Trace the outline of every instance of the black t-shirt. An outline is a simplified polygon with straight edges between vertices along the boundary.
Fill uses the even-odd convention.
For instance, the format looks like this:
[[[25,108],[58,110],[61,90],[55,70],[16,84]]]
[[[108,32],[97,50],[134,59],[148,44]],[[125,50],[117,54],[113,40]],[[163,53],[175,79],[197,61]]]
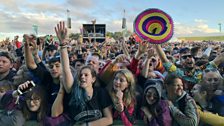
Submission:
[[[103,113],[103,109],[112,105],[112,101],[108,93],[105,89],[99,87],[95,87],[93,93],[93,98],[86,102],[86,106],[83,111],[81,108],[77,107],[74,105],[70,105],[69,108],[69,114],[70,118],[75,122],[73,123],[81,123],[93,121],[101,118],[104,117]]]
[[[46,68],[42,62],[41,61],[38,65],[37,63],[37,68],[33,70],[29,69],[33,74],[36,77],[40,80],[40,83],[39,84],[44,87],[44,88],[47,92],[47,96],[49,96],[48,102],[51,104],[53,104],[54,101],[60,88],[60,84],[55,84],[53,81],[53,79],[50,73],[47,68]]]

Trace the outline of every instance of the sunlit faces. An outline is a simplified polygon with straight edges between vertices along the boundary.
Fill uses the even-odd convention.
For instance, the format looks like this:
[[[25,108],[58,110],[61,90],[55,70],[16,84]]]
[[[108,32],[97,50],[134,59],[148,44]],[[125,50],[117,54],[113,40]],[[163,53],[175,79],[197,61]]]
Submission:
[[[3,73],[4,73],[10,70],[11,67],[12,69],[13,64],[11,63],[9,59],[4,56],[0,56],[0,74]]]
[[[96,78],[92,76],[91,71],[90,69],[86,68],[85,68],[81,70],[80,73],[79,80],[80,78],[80,87],[85,88],[90,87],[91,86],[92,88],[92,84],[96,81]]]
[[[87,65],[92,66],[90,67],[94,68],[94,71],[95,69],[97,73],[98,72],[99,66],[99,58],[95,56],[90,56],[88,57],[87,58],[87,62],[86,60]]]
[[[59,77],[61,74],[61,63],[57,61],[58,62],[54,62],[50,64],[49,65],[50,72],[52,77],[55,78],[59,78]]]
[[[26,101],[27,106],[29,110],[33,112],[37,112],[39,109],[41,104],[41,100],[40,97],[36,96],[32,96],[31,98],[27,98]]]
[[[181,79],[177,78],[174,80],[174,84],[167,85],[167,89],[169,96],[170,97],[174,98],[179,97],[182,95],[184,90],[183,89],[183,84]]]
[[[195,61],[192,55],[190,54],[185,54],[181,56],[181,64],[186,68],[193,68],[195,64]]]
[[[113,89],[117,91],[118,90],[124,91],[128,86],[129,85],[127,81],[127,78],[123,75],[125,74],[119,73],[118,72],[115,76],[114,80],[113,81]]]
[[[210,90],[214,91],[218,89],[217,88],[220,83],[221,79],[217,73],[215,72],[211,72],[213,71],[209,72],[208,72],[205,74],[203,79],[204,79],[206,86],[208,86]]]
[[[149,88],[146,94],[146,100],[149,105],[151,105],[155,103],[159,98],[158,92],[157,92],[155,88]]]

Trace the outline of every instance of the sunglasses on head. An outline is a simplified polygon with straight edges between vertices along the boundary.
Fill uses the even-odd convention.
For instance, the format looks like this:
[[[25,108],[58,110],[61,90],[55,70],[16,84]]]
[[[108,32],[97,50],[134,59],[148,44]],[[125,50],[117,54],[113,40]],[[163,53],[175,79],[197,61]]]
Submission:
[[[183,54],[182,59],[192,58],[194,56],[190,55],[184,55]]]
[[[205,69],[204,71],[205,73],[212,72],[217,72],[219,70],[215,69]]]

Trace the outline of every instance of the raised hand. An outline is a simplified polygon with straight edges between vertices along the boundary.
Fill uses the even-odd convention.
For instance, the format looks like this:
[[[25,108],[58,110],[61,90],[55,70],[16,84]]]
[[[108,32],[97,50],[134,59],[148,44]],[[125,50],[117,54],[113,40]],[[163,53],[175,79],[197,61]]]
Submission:
[[[122,62],[126,60],[127,60],[127,58],[125,54],[121,54],[119,55],[115,58],[114,63],[117,63]]]
[[[148,50],[148,52],[147,56],[148,54],[147,58],[149,59],[153,56],[155,56],[155,50],[152,48]]]
[[[148,45],[146,41],[142,41],[144,42],[140,42],[138,48],[138,50],[135,56],[136,59],[141,59],[139,58],[143,55],[141,54],[144,54],[147,50]]]
[[[118,101],[119,102],[115,103],[115,109],[120,112],[122,112],[124,110],[123,99],[122,101],[123,97],[123,92],[120,90],[119,89],[116,93],[116,98],[117,96]]]
[[[117,97],[119,102],[122,102],[123,100],[122,101],[123,97],[123,92],[120,90],[118,90],[116,94],[116,98]]]
[[[62,23],[60,20],[59,25],[58,23],[56,28],[55,26],[55,31],[58,38],[60,42],[60,45],[67,45],[68,43],[68,41],[66,41],[67,32],[67,28],[65,26],[65,22],[63,21]]]

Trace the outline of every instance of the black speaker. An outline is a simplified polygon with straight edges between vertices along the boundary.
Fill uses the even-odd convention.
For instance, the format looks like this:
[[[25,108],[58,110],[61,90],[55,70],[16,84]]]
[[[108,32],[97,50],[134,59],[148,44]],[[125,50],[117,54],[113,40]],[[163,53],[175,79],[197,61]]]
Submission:
[[[122,18],[122,29],[125,29],[126,27],[126,18]]]
[[[71,19],[72,18],[68,17],[67,22],[67,28],[70,28],[71,30]]]

